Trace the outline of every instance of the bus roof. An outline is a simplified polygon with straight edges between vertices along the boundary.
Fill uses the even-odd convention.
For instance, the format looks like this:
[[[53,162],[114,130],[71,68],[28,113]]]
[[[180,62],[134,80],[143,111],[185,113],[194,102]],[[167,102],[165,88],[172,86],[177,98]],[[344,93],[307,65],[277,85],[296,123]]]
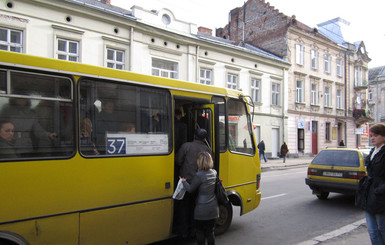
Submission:
[[[52,72],[67,73],[67,72],[75,76],[88,76],[100,78],[112,78],[117,81],[130,81],[130,82],[155,86],[177,90],[194,91],[209,94],[226,96],[236,98],[238,98],[243,94],[239,91],[207,85],[173,79],[158,77],[154,80],[154,76],[137,73],[129,71],[126,71],[103,67],[68,61],[24,54],[0,50],[0,64],[5,65],[10,65],[22,68],[36,68]]]

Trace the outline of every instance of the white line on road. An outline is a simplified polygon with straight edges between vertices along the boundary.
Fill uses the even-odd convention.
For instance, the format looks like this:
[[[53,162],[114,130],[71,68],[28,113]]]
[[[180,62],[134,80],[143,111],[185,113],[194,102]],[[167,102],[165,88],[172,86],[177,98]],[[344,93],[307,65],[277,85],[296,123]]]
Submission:
[[[267,197],[260,198],[263,200],[268,199],[275,198],[287,195],[288,194],[285,193],[281,194]]]
[[[307,174],[307,170],[304,170],[300,171],[292,172],[286,173],[288,172],[280,173],[273,173],[272,171],[271,174],[267,174],[267,173],[271,173],[269,172],[266,173],[266,174],[262,174],[262,178],[275,177],[287,176],[299,174]]]

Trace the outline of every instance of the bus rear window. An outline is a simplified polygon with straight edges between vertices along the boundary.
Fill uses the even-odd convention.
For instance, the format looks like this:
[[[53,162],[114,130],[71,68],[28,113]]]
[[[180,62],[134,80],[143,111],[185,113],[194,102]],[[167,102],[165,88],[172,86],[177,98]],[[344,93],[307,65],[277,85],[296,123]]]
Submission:
[[[80,83],[80,113],[79,132],[80,152],[84,155],[88,156],[107,155],[147,155],[168,154],[171,150],[172,143],[171,130],[172,123],[171,108],[171,97],[168,90],[123,84],[100,80],[83,79]]]
[[[334,166],[353,167],[358,167],[360,166],[360,162],[358,152],[354,151],[340,150],[325,150],[327,151],[322,151],[313,159],[312,164],[315,165],[325,165]]]
[[[71,156],[74,152],[72,88],[72,83],[69,78],[50,75],[16,71],[2,70],[0,73],[1,79],[0,108],[0,160],[6,160],[13,158],[35,158],[65,156]]]

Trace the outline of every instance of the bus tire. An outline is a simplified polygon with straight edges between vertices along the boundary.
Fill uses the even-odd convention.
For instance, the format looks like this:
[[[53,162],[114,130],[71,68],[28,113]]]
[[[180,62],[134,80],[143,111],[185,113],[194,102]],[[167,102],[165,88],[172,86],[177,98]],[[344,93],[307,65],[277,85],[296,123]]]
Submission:
[[[214,231],[215,235],[219,235],[225,233],[230,226],[230,225],[232,221],[233,212],[231,202],[228,202],[228,203],[224,205],[222,204],[219,205],[219,217],[216,222]]]
[[[11,232],[4,231],[0,231],[0,245],[29,245],[29,243],[19,235]]]

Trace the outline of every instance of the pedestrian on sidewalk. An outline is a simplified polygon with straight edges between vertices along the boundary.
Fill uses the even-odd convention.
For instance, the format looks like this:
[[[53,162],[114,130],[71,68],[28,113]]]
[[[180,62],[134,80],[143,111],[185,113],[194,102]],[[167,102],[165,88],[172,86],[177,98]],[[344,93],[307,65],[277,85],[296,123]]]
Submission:
[[[285,141],[282,145],[280,150],[281,156],[283,158],[283,162],[284,164],[286,160],[286,156],[289,150],[287,145]]]
[[[377,244],[381,245],[385,244],[385,145],[385,124],[381,123],[377,123],[372,126],[369,131],[371,142],[374,146],[365,160],[365,164],[367,167],[367,171],[368,175],[362,178],[360,181],[359,189],[357,195],[357,204],[365,211],[367,227],[372,245]]]
[[[263,140],[260,140],[262,141],[258,144],[257,148],[258,146],[259,153],[259,157],[261,161],[261,156],[263,156],[265,162],[267,162],[265,154],[264,150],[265,152],[265,145]]]

